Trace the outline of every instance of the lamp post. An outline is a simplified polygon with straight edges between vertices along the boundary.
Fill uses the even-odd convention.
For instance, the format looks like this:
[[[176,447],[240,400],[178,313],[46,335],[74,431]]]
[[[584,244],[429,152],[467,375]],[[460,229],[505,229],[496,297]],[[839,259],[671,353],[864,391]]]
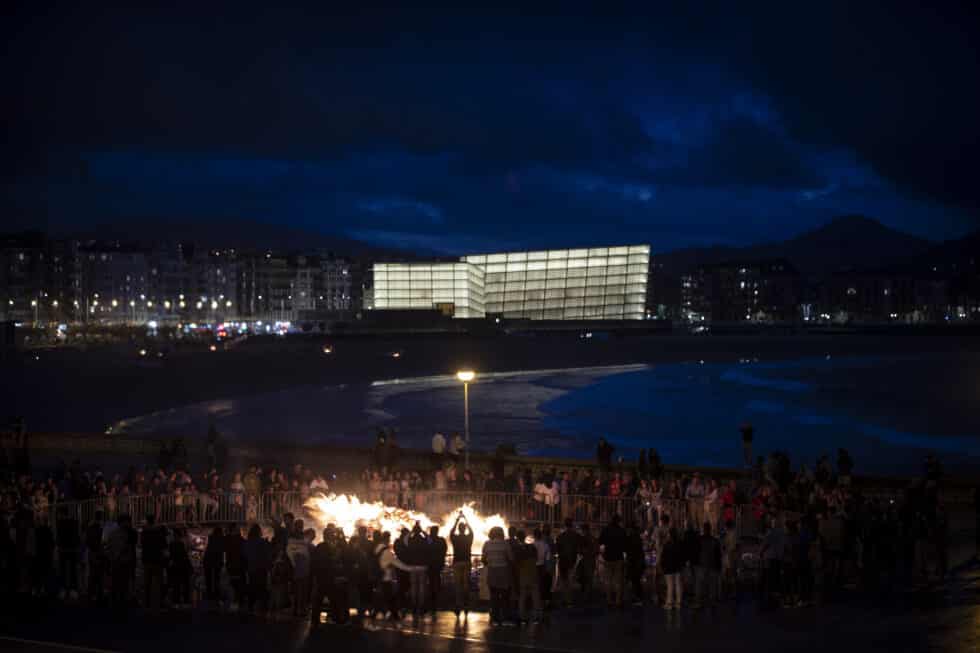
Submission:
[[[464,423],[465,445],[465,462],[464,460],[465,469],[469,470],[470,442],[469,413],[468,386],[475,377],[475,372],[471,370],[461,370],[456,373],[457,379],[464,383]]]

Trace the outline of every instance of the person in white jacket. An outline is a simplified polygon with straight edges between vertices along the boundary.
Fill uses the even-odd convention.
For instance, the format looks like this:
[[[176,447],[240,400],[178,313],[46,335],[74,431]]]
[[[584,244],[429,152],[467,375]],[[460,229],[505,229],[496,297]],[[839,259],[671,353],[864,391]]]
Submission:
[[[391,545],[391,536],[389,532],[384,532],[381,536],[381,542],[374,548],[374,554],[380,568],[381,574],[380,588],[381,592],[382,610],[387,613],[389,619],[396,620],[400,618],[399,608],[395,603],[394,585],[396,568],[410,573],[419,569],[414,566],[409,565],[398,559]],[[425,566],[420,568],[425,571]]]

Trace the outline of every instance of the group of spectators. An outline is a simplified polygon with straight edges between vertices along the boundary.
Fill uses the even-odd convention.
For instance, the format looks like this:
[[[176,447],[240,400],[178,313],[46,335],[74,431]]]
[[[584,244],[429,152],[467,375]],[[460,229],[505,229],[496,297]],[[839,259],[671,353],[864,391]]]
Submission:
[[[546,521],[567,524],[556,537],[538,513],[518,515],[509,534],[495,532],[480,556],[487,572],[480,576],[496,622],[536,620],[578,597],[587,601],[601,584],[611,606],[624,606],[625,597],[674,609],[688,604],[703,606],[733,595],[742,576],[755,574],[763,605],[802,605],[836,594],[847,581],[872,590],[891,588],[902,580],[941,578],[947,573],[949,522],[941,491],[942,469],[935,457],[926,458],[922,476],[896,500],[869,496],[852,482],[853,462],[847,450],[838,450],[835,469],[828,454],[793,473],[788,455],[779,451],[756,459],[749,478],[731,479],[666,473],[655,450],[642,451],[635,465],[614,459],[614,447],[602,439],[597,449],[597,469],[508,467],[499,456],[485,470],[462,470],[458,438],[434,438],[432,464],[409,470],[401,459],[392,431],[379,436],[375,464],[345,489],[369,499],[424,511],[429,490],[515,494],[528,504],[555,507]],[[345,620],[347,600],[353,599],[361,613],[399,618],[406,611],[419,614],[437,607],[447,558],[451,561],[455,610],[469,610],[472,535],[463,519],[453,526],[449,546],[439,533],[411,530],[394,534],[359,532],[349,539],[335,526],[317,534],[289,516],[270,528],[238,526],[253,521],[245,508],[251,497],[293,492],[301,501],[338,483],[300,464],[288,469],[250,465],[243,472],[221,473],[221,446],[209,447],[206,471],[192,474],[177,442],[158,466],[109,476],[73,461],[40,478],[31,474],[25,430],[19,425],[5,448],[0,488],[0,586],[6,592],[73,599],[80,595],[121,607],[137,601],[149,609],[190,604],[199,584],[198,597],[239,609],[280,614],[286,610],[318,620],[325,597],[336,620]],[[207,537],[189,527],[199,521],[222,521],[215,512],[217,504],[242,507]],[[99,512],[81,521],[63,504],[99,498]],[[590,498],[603,499],[606,513],[581,513],[575,508]],[[748,551],[756,566],[747,570],[740,554]],[[135,528],[130,515],[146,516],[142,529]],[[157,523],[184,524],[167,529]]]

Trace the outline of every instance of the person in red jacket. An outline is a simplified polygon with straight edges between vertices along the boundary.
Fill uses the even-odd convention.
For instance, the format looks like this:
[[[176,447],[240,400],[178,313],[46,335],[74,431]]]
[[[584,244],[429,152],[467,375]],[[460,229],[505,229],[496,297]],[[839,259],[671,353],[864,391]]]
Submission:
[[[720,500],[721,506],[721,523],[736,522],[736,489],[737,491],[736,481],[732,480],[724,489],[721,494]]]

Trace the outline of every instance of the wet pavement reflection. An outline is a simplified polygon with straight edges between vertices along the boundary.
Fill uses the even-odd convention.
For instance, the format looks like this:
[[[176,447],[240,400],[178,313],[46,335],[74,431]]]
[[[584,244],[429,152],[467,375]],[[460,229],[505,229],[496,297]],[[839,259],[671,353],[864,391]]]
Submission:
[[[237,615],[189,612],[150,617],[136,612],[121,618],[105,612],[80,608],[57,608],[44,612],[24,606],[11,606],[0,615],[0,651],[54,651],[65,645],[107,651],[236,651],[244,653],[263,651],[381,651],[449,653],[530,650],[570,653],[609,653],[644,649],[688,651],[817,651],[824,653],[931,650],[970,653],[980,652],[980,566],[975,564],[945,586],[882,597],[875,601],[851,595],[839,603],[819,607],[760,611],[754,601],[724,603],[711,609],[670,611],[648,606],[609,612],[602,607],[563,609],[536,625],[491,627],[486,612],[474,612],[458,620],[450,611],[416,620],[355,619],[343,626],[325,622],[313,629],[303,620],[266,621]]]

